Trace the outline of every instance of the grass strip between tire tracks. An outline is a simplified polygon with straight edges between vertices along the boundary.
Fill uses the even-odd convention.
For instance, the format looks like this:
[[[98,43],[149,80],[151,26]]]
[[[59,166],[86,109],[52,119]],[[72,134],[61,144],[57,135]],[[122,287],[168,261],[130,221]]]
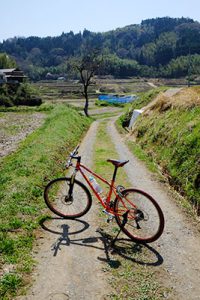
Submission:
[[[146,299],[150,300],[163,299],[164,293],[167,293],[165,288],[163,288],[160,283],[159,285],[154,264],[154,260],[156,259],[155,254],[151,247],[142,246],[130,241],[121,240],[117,241],[114,249],[107,257],[107,262],[105,265],[104,270],[108,275],[109,281],[114,291],[107,297],[114,300],[131,299],[135,299],[139,300]],[[100,123],[95,145],[94,158],[95,163],[94,168],[96,172],[108,179],[111,178],[113,171],[113,166],[105,160],[112,158],[118,159],[118,155],[106,130],[106,120]],[[108,239],[114,238],[118,230],[118,228],[114,220],[108,227],[106,224],[106,216],[102,213],[101,215],[103,219],[100,224],[104,237]],[[128,183],[126,174],[122,167],[118,169],[117,180],[116,184],[121,184],[127,187],[132,185]],[[125,237],[121,232],[120,237]],[[104,190],[106,189],[102,186]]]

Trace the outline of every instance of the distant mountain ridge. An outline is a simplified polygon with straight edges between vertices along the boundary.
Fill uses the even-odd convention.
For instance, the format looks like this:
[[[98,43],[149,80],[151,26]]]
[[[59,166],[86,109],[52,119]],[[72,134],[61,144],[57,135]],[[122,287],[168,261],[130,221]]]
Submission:
[[[42,38],[32,36],[27,38],[17,37],[3,41],[0,45],[0,53],[5,52],[16,60],[18,65],[34,80],[46,78],[46,73],[76,76],[76,74],[70,74],[70,63],[74,60],[88,51],[88,48],[98,48],[105,59],[100,72],[102,74],[109,74],[117,77],[136,76],[152,76],[175,77],[186,76],[189,68],[190,74],[200,74],[200,23],[189,18],[176,18],[164,17],[162,18],[148,19],[143,21],[139,24],[130,25],[103,33],[96,33],[85,30],[76,34],[71,31],[67,33],[63,33],[59,36]]]

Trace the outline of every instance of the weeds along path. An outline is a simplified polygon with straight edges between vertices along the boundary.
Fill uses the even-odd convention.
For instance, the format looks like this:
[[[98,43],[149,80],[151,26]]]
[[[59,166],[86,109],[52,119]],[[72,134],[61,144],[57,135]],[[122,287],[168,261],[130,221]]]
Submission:
[[[160,272],[160,278],[161,282],[172,290],[174,296],[170,298],[170,292],[167,298],[173,299],[191,300],[200,299],[200,286],[199,282],[200,274],[200,237],[198,229],[195,226],[195,221],[192,216],[190,218],[185,216],[181,210],[174,201],[172,192],[165,186],[156,180],[155,176],[148,171],[141,162],[136,159],[128,149],[115,127],[112,119],[108,124],[107,130],[110,135],[112,140],[121,159],[129,159],[130,162],[125,166],[126,171],[130,182],[132,182],[134,187],[142,189],[152,195],[160,205],[165,215],[165,229],[163,234],[159,240],[150,245],[160,254],[163,259],[163,265],[155,267],[155,272]]]
[[[95,200],[88,214],[77,220],[65,220],[55,217],[50,221],[46,221],[42,224],[43,230],[40,231],[40,238],[36,249],[35,258],[38,264],[33,277],[34,283],[27,295],[19,298],[21,300],[64,300],[68,299],[72,300],[87,299],[106,299],[106,295],[109,291],[106,281],[105,275],[102,269],[103,265],[101,259],[105,258],[105,251],[104,242],[101,235],[97,232],[98,226],[98,218],[94,215],[99,212],[95,208]],[[98,122],[94,122],[90,128],[86,136],[81,145],[79,152],[82,156],[82,162],[91,167],[92,161],[93,146],[98,126]]]

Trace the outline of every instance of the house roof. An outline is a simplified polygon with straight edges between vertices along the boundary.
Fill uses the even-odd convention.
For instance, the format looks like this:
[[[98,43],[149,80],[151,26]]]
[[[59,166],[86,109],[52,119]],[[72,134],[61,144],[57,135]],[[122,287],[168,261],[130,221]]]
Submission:
[[[22,71],[18,68],[11,68],[9,69],[0,69],[0,74],[1,78],[2,78],[7,82],[9,79],[9,82],[14,81],[20,81],[20,82],[24,79],[28,77],[24,75],[23,71]],[[1,80],[2,82],[2,79]]]
[[[22,75],[6,75],[7,78],[14,78],[12,77],[20,78],[24,78],[28,76]]]
[[[19,69],[15,68],[10,68],[12,69],[0,69],[0,73],[11,72],[15,71],[16,69],[16,71]]]

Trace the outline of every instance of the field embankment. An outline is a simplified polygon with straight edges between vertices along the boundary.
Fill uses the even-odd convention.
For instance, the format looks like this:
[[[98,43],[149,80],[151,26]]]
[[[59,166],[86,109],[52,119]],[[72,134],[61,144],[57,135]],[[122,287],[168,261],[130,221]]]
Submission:
[[[190,88],[184,88],[171,97],[164,96],[166,94],[161,94],[148,104],[143,114],[139,117],[134,126],[132,133],[131,139],[136,141],[140,146],[157,165],[159,165],[162,172],[168,179],[169,183],[182,195],[186,197],[190,201],[200,215],[200,127],[200,87],[192,87]]]
[[[48,180],[55,176],[61,175],[63,162],[66,154],[77,144],[90,125],[91,120],[82,116],[76,111],[65,105],[58,105],[50,111],[43,125],[38,129],[27,137],[25,141],[21,143],[16,152],[6,157],[1,161],[0,172],[0,194],[1,204],[0,213],[1,219],[0,232],[1,272],[0,291],[1,299],[12,299],[18,289],[27,283],[34,262],[31,256],[32,245],[35,238],[35,230],[39,224],[39,220],[44,216],[44,212],[43,189]]]

